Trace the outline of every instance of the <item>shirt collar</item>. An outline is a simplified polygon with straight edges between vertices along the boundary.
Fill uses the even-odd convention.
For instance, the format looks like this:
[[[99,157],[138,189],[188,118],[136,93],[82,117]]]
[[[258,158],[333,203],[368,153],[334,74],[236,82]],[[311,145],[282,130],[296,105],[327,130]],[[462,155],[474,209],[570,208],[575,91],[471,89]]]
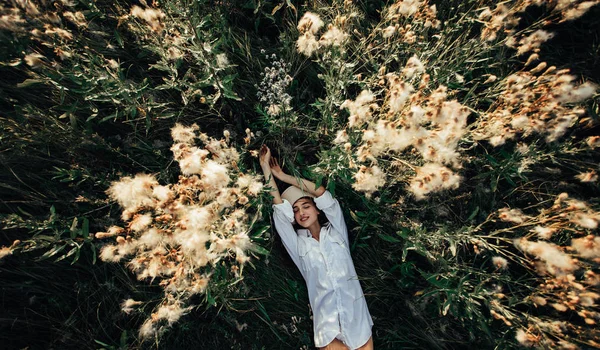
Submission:
[[[298,229],[297,231],[299,236],[300,235],[306,237],[310,237],[312,236],[309,230],[307,229]],[[321,227],[321,232],[323,232],[323,230],[328,230],[330,226],[330,224],[328,221],[326,224]]]

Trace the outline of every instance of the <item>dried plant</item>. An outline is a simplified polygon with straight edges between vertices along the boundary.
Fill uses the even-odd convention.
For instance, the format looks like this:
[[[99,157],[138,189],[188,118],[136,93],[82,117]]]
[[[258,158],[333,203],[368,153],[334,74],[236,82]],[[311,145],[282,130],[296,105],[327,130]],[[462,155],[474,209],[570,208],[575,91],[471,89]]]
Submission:
[[[249,233],[257,214],[251,207],[254,200],[262,191],[262,182],[257,177],[244,173],[238,168],[239,154],[235,147],[228,145],[228,131],[225,139],[214,139],[199,131],[196,124],[189,127],[178,124],[172,129],[174,159],[178,162],[182,173],[176,184],[161,185],[153,175],[139,174],[134,177],[125,177],[113,183],[106,193],[123,208],[121,219],[127,224],[122,227],[112,226],[105,232],[95,233],[97,239],[115,238],[116,244],[104,245],[99,257],[106,262],[125,262],[128,268],[137,275],[138,279],[151,282],[157,279],[164,292],[164,299],[140,329],[140,337],[145,338],[161,333],[165,324],[171,325],[193,307],[187,305],[191,296],[204,293],[209,287],[215,266],[222,262],[227,264],[232,279],[239,279],[253,246]],[[126,301],[122,309],[129,314],[138,302]],[[195,146],[197,138],[201,141],[202,147]]]

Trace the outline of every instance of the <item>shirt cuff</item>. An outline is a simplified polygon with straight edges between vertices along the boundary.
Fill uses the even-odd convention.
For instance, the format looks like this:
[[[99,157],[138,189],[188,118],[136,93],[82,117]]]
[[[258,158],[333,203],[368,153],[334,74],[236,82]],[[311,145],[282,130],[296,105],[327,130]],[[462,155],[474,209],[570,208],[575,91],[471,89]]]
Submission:
[[[279,214],[284,217],[290,222],[294,222],[294,214],[293,209],[290,203],[285,199],[283,199],[283,202],[279,204],[273,204],[273,209],[275,213]]]
[[[321,196],[314,198],[314,201],[318,209],[322,210],[329,207],[335,203],[335,201],[331,194],[327,189]]]

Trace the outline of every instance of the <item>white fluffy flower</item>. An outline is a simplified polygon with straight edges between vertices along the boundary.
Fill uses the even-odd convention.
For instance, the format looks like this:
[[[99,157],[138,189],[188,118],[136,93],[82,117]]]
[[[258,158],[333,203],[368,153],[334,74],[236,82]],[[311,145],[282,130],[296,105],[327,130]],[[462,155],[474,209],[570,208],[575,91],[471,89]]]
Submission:
[[[320,43],[325,46],[341,46],[346,40],[349,35],[342,31],[338,28],[334,26],[330,25],[327,31],[322,35],[320,39]]]
[[[319,49],[319,43],[311,32],[306,32],[298,38],[296,45],[297,45],[298,52],[310,57],[313,53]]]
[[[386,174],[376,165],[372,167],[361,166],[359,170],[354,176],[355,182],[352,186],[355,190],[365,192],[368,194],[370,194],[376,191],[385,184]]]
[[[324,23],[317,14],[310,12],[306,12],[300,20],[297,27],[301,33],[307,33],[316,34],[320,28],[324,25]]]
[[[179,123],[177,123],[171,130],[171,135],[175,143],[181,143],[192,144],[196,137],[196,131],[199,130],[198,125],[194,124],[190,127],[186,127]]]

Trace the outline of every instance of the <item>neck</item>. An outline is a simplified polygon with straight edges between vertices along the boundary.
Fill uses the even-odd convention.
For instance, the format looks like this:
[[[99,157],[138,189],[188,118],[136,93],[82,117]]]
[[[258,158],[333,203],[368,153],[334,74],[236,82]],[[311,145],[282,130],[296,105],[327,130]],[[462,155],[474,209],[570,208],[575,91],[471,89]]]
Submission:
[[[317,221],[307,228],[310,232],[313,237],[318,241],[320,237],[320,234],[321,226],[318,221]]]

